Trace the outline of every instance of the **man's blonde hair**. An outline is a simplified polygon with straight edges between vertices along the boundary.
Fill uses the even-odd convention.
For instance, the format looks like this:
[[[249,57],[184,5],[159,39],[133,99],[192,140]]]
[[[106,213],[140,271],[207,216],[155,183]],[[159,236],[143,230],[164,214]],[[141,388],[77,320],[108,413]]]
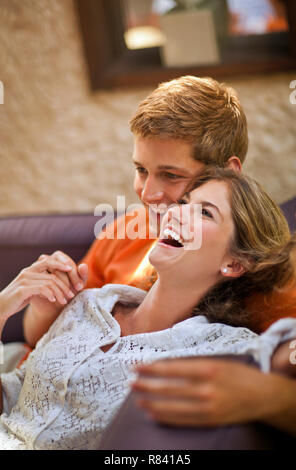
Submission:
[[[247,119],[235,91],[231,88],[210,78],[200,78],[192,76],[185,76],[161,84],[140,104],[136,113],[130,122],[131,131],[137,136],[144,138],[170,138],[182,140],[192,143],[193,151],[193,158],[206,164],[212,164],[223,167],[231,156],[237,156],[242,163],[245,159],[248,147]]]

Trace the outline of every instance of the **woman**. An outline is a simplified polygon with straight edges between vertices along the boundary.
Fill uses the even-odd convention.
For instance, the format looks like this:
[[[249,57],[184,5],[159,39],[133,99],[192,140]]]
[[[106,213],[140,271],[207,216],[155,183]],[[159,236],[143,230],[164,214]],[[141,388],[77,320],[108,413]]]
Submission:
[[[150,255],[150,261],[155,267],[158,276],[148,293],[133,287],[109,284],[100,289],[87,290],[78,295],[65,309],[20,369],[2,376],[3,413],[1,417],[0,448],[72,449],[97,449],[101,432],[105,429],[129,391],[129,387],[135,376],[133,370],[136,365],[166,358],[208,354],[249,353],[258,361],[263,371],[269,371],[272,355],[279,343],[294,338],[296,334],[296,320],[286,319],[279,321],[260,337],[248,329],[209,322],[214,320],[210,306],[223,290],[219,287],[225,283],[234,283],[235,289],[239,289],[239,278],[244,286],[243,295],[247,296],[247,286],[252,290],[254,283],[260,280],[262,289],[272,288],[267,281],[272,271],[274,288],[281,285],[280,273],[285,272],[288,278],[295,274],[294,241],[290,236],[284,217],[263,190],[249,179],[222,170],[199,179],[190,193],[189,210],[179,210],[179,206],[173,207],[165,217],[160,237]],[[42,295],[53,301],[62,288],[49,272],[57,268],[43,259],[25,270],[0,294],[2,324],[28,301],[32,295]],[[202,206],[202,245],[196,249],[189,213],[197,204]],[[237,304],[232,293],[234,306],[226,305],[225,321],[246,324],[247,319],[229,313]],[[180,225],[183,230],[176,233]]]

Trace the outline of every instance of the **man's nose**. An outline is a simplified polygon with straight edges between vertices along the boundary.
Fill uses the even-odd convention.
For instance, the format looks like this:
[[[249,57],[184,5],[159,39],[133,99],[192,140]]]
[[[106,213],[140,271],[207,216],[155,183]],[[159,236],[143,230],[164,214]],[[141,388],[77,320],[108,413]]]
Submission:
[[[146,180],[141,193],[141,198],[144,203],[150,204],[154,203],[158,203],[162,201],[164,196],[164,191],[158,186],[156,181],[151,178],[148,177]]]

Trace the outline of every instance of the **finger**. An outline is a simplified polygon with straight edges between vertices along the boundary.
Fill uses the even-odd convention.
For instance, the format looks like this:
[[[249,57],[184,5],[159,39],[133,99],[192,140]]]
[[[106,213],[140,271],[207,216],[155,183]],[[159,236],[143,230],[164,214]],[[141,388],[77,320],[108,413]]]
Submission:
[[[53,274],[55,275],[72,291],[74,295],[77,295],[78,292],[75,287],[70,280],[70,278],[67,273],[63,273],[60,271],[53,271],[52,275]]]
[[[136,404],[142,409],[149,413],[150,416],[157,421],[166,424],[170,424],[179,426],[190,425],[195,426],[207,424],[209,423],[209,419],[202,406],[197,406],[195,402],[176,400],[151,400],[139,399]]]
[[[25,303],[25,301],[29,302],[32,297],[35,296],[39,296],[44,298],[50,301],[51,302],[56,302],[56,298],[54,294],[51,289],[46,286],[39,283],[38,284],[34,284],[23,287],[19,290],[21,290],[22,299]]]
[[[217,368],[217,361],[212,359],[205,359],[201,357],[195,357],[193,358],[189,358],[170,360],[160,361],[150,364],[138,366],[136,370],[140,377],[146,375],[158,377],[171,377],[196,380],[204,380],[213,376]]]
[[[68,301],[63,292],[52,280],[45,279],[43,280],[38,280],[40,281],[42,288],[43,290],[40,292],[44,293],[42,291],[47,292],[49,289],[52,294],[52,295],[55,299],[55,301],[64,306],[68,303]]]
[[[62,293],[64,298],[65,297],[69,299],[72,299],[75,295],[65,282],[62,281],[56,274],[50,273],[32,273],[31,272],[30,277],[28,282],[31,282],[31,280],[43,280],[48,282],[50,286],[54,286],[59,289],[58,290],[59,293],[58,297],[60,300],[60,296]]]
[[[84,285],[86,285],[88,277],[88,265],[84,263],[82,264],[80,264],[77,269],[80,276],[84,283]]]
[[[78,292],[84,289],[84,283],[78,272],[77,267],[73,260],[62,252],[58,251],[53,254],[53,257],[61,262],[63,262],[68,264],[73,268],[67,272],[68,275],[71,282],[74,287]]]
[[[50,256],[48,255],[43,254],[39,256],[38,261],[41,260],[45,259]]]
[[[84,281],[79,274],[79,273],[76,266],[73,268],[67,273],[71,282],[75,289],[78,292],[84,289]]]
[[[76,290],[75,289],[72,285],[68,276],[66,273],[62,273],[61,271],[53,271],[52,274],[53,274],[65,284],[73,293],[74,294],[76,294]]]
[[[71,271],[72,267],[68,264],[63,263],[50,257],[46,257],[42,259],[41,259],[32,265],[33,271],[38,272],[42,272],[46,270],[50,272],[57,270],[59,270],[63,272],[67,272]]]
[[[26,282],[33,285],[34,281],[45,287],[50,289],[57,302],[64,306],[75,296],[57,277],[52,274],[38,273],[31,273],[31,277]]]
[[[160,396],[170,398],[172,397],[186,399],[186,398],[198,400],[208,400],[211,395],[211,391],[210,386],[202,384],[187,380],[158,379],[149,379],[140,379],[132,384],[132,389],[137,392],[141,392],[145,394],[149,394],[151,396],[148,398],[153,398],[153,396]]]

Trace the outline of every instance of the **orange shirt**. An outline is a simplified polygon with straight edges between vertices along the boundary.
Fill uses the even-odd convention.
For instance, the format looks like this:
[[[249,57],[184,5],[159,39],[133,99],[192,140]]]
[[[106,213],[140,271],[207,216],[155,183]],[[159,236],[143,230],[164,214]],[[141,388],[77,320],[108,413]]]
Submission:
[[[140,224],[146,224],[147,229],[144,234],[145,238],[140,238],[130,239],[126,235],[124,239],[117,239],[117,234],[125,234],[129,223],[136,217],[130,215],[124,216],[120,216],[114,223],[109,225],[102,233],[106,238],[96,239],[87,253],[81,262],[86,263],[89,269],[89,276],[86,288],[102,287],[105,284],[111,283],[132,285],[138,287],[145,288],[145,279],[149,285],[150,276],[154,270],[147,260],[146,269],[141,270],[141,273],[137,274],[137,270],[156,240],[148,238],[148,218],[145,210],[138,213],[139,217],[137,220]],[[139,223],[137,223],[134,230],[137,231]]]
[[[147,230],[145,239],[137,238],[132,240],[127,237],[123,239],[116,239],[117,233],[121,234],[126,233],[126,228],[129,222],[133,221],[135,216],[128,215],[119,217],[113,224],[111,224],[103,231],[105,238],[95,240],[88,252],[82,261],[88,265],[89,269],[89,276],[86,288],[100,287],[108,283],[112,283],[132,285],[138,287],[148,290],[151,285],[151,275],[154,270],[147,259],[147,254],[155,242],[155,239],[149,239]],[[274,292],[270,295],[266,296],[259,294],[249,299],[248,307],[253,314],[253,321],[251,328],[258,333],[265,331],[272,323],[281,318],[286,317],[296,317],[296,283],[282,292]],[[148,228],[147,214],[144,210],[139,215],[137,219],[141,224],[145,222]],[[139,225],[135,224],[135,232]],[[113,239],[109,238],[114,235]]]

